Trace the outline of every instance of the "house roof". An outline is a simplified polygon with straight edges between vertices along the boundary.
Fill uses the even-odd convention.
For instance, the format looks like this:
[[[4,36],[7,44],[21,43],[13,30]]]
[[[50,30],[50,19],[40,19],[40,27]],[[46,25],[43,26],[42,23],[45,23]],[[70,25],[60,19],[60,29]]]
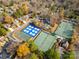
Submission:
[[[3,22],[4,20],[3,16],[1,19],[0,17],[0,22]]]

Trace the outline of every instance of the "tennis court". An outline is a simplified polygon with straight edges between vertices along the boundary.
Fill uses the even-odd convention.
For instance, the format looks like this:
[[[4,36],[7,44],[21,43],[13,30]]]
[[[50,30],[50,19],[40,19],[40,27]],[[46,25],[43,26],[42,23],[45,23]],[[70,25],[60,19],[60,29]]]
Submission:
[[[39,28],[33,24],[31,23],[23,29],[19,31],[14,34],[15,37],[22,40],[27,41],[32,38],[34,37],[41,31],[40,28]]]
[[[17,38],[24,39],[22,40],[27,41],[32,37],[28,35],[20,31],[21,32],[17,32],[17,34],[16,32]]]
[[[55,34],[56,34],[63,37],[67,38],[71,38],[73,31],[73,25],[71,23],[67,22],[61,22],[56,31],[55,30]]]
[[[46,34],[42,32],[41,32],[39,36],[36,38],[34,42],[39,46],[47,39],[45,39],[47,36],[47,34]]]
[[[32,36],[30,37],[34,37],[39,33],[40,29],[37,27],[31,24],[29,24],[26,28],[21,31],[27,35]]]
[[[39,36],[34,40],[36,41],[34,41],[37,46],[38,46],[39,50],[44,51],[46,51],[52,47],[56,41],[56,37],[48,34],[44,32],[41,32]]]

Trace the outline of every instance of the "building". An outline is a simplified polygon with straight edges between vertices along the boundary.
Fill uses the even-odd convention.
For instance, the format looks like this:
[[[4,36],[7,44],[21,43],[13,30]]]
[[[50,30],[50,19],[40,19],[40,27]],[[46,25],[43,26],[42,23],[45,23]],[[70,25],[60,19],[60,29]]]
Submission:
[[[4,10],[4,9],[0,7],[0,14],[2,14]]]

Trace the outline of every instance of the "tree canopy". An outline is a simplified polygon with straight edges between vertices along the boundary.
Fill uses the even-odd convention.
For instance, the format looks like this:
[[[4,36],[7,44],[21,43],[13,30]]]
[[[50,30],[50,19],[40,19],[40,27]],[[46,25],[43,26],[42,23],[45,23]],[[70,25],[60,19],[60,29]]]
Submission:
[[[38,48],[36,44],[32,41],[30,41],[29,44],[30,49],[33,53],[34,52],[37,50],[38,50]]]
[[[54,47],[50,49],[45,53],[48,59],[60,59],[60,55],[58,49],[57,51]]]
[[[34,53],[33,52],[30,58],[31,59],[39,59],[37,55]]]
[[[14,18],[10,16],[5,16],[5,18],[4,22],[9,23],[10,24],[14,22]]]
[[[0,28],[0,36],[2,36],[6,35],[7,31],[3,28]]]
[[[0,36],[2,36],[6,35],[7,31],[4,27],[2,23],[0,21]]]
[[[64,59],[75,59],[75,56],[73,51],[67,52],[65,51],[63,55],[62,54],[63,58]]]
[[[30,53],[30,49],[28,47],[28,43],[23,43],[23,44],[19,46],[17,50],[17,54],[19,57],[23,57],[29,54]]]

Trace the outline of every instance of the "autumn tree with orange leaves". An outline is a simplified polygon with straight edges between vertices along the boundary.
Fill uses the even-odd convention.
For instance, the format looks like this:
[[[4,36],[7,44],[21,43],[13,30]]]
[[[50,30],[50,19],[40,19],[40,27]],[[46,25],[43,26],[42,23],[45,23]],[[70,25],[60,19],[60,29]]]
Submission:
[[[19,46],[17,50],[17,54],[19,57],[23,57],[28,55],[29,53],[30,55],[30,49],[28,47],[28,43],[23,43],[23,44]]]

